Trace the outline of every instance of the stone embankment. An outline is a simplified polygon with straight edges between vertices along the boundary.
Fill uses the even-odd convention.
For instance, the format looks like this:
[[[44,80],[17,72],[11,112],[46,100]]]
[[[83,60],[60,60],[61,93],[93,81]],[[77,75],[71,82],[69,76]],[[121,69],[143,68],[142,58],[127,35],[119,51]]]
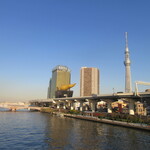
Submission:
[[[66,117],[68,117],[78,119],[90,121],[96,122],[109,124],[113,125],[126,127],[131,128],[145,130],[150,131],[150,126],[145,124],[130,123],[126,122],[117,121],[105,119],[100,119],[97,117],[85,116],[79,115],[65,114],[63,115]]]
[[[63,117],[68,117],[78,119],[89,121],[97,122],[102,123],[108,124],[116,126],[120,126],[130,128],[143,130],[150,131],[150,125],[149,125],[142,123],[135,123],[120,121],[112,120],[101,118],[100,118],[93,116],[86,115],[74,114],[70,114],[66,112],[62,112],[58,110],[52,109],[47,109],[43,108],[42,110],[41,108],[41,112],[47,113],[51,113],[50,114],[62,117],[65,116]]]

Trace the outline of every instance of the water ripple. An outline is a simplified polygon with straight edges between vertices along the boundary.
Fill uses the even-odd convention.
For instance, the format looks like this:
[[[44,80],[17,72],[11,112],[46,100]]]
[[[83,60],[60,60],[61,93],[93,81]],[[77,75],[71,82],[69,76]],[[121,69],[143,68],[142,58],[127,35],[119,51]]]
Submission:
[[[0,150],[43,150],[113,150],[135,150],[133,149],[139,150],[143,149],[145,150],[149,150],[150,146],[150,133],[148,132],[120,127],[98,123],[91,122],[62,117],[51,116],[48,114],[44,114],[36,112],[37,113],[31,112],[33,113],[27,112],[18,112],[14,113],[10,112],[0,112]]]

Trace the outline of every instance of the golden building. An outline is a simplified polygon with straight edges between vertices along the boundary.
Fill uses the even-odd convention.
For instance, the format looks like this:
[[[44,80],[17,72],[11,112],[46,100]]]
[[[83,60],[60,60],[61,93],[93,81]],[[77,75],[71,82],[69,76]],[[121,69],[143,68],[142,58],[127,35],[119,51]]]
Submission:
[[[55,98],[55,93],[59,88],[60,87],[64,85],[66,85],[70,84],[71,77],[71,73],[68,67],[64,66],[56,66],[52,71],[52,77],[48,90],[49,88],[49,95],[48,93],[49,97],[47,98]]]

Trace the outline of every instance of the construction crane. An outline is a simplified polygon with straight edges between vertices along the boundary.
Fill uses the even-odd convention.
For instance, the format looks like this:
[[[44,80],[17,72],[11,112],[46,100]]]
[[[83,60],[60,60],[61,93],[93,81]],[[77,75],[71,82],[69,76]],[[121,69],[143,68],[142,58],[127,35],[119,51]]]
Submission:
[[[143,85],[150,85],[150,83],[149,82],[137,81],[135,83],[135,95],[138,95],[138,84]]]

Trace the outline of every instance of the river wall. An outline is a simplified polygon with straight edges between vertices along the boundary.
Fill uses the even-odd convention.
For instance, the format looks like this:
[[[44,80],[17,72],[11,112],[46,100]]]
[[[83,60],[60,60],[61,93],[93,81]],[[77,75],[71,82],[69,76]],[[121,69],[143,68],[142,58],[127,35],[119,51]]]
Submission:
[[[117,121],[105,119],[100,119],[97,117],[85,116],[79,115],[65,114],[63,115],[66,117],[68,117],[72,118],[85,120],[90,121],[96,122],[109,124],[117,126],[121,126],[131,128],[137,129],[150,131],[150,126],[145,124],[132,123]]]
[[[73,114],[69,114],[65,112],[63,112],[56,110],[55,111],[50,109],[41,109],[41,112],[46,113],[53,114],[51,115],[56,115],[61,117],[65,116],[66,117],[74,118],[75,119],[79,119],[83,120],[96,122],[108,124],[116,126],[120,126],[130,128],[143,130],[150,131],[150,125],[149,125],[142,123],[135,123],[127,122],[112,120],[101,118],[100,118],[93,116],[85,115]]]

